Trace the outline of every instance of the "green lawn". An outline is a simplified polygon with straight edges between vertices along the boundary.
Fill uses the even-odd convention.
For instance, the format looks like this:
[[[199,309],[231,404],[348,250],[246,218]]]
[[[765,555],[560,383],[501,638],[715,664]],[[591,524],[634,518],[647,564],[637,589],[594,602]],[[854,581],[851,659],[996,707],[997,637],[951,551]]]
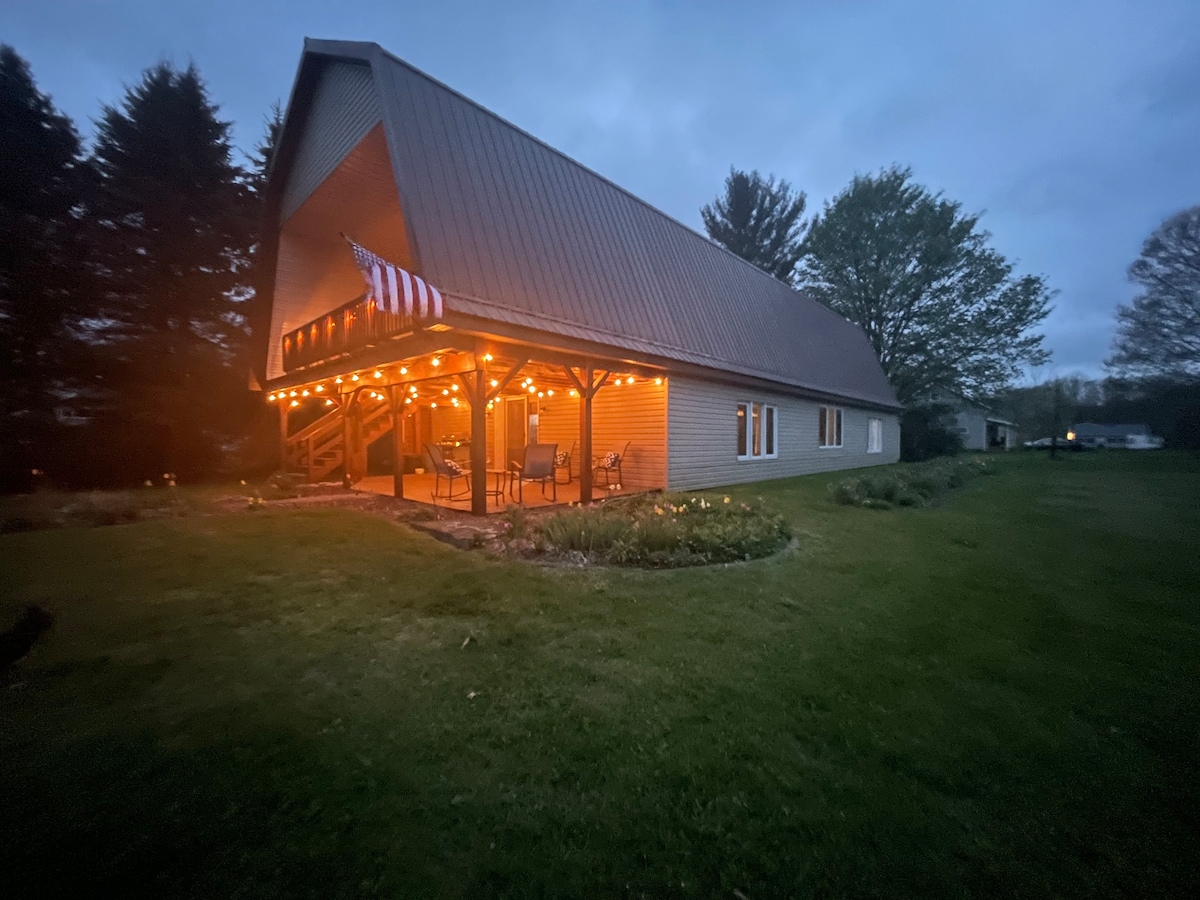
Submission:
[[[1200,879],[1200,463],[1184,456],[1108,452],[1061,458],[1025,455],[998,460],[999,475],[975,480],[936,509],[880,512],[832,505],[823,475],[737,489],[735,497],[764,496],[795,523],[800,549],[783,557],[723,568],[678,571],[548,570],[453,550],[403,526],[347,511],[253,512],[0,536],[4,627],[24,601],[38,600],[60,617],[55,630],[0,688],[0,877],[5,895],[147,896],[725,896],[1193,896]]]

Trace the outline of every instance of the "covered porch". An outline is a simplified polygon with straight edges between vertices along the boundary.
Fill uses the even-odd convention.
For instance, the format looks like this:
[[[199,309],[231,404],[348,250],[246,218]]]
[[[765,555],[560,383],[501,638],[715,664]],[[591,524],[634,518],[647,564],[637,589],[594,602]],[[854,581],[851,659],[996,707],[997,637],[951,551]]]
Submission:
[[[390,317],[362,299],[284,336],[283,353],[288,375],[274,382],[267,398],[280,410],[280,453],[286,470],[310,482],[340,480],[347,487],[483,514],[502,511],[509,502],[531,506],[580,502],[666,486],[666,372],[644,364],[439,326],[386,335]],[[530,446],[541,445],[537,455],[555,459],[551,475],[517,484]],[[344,352],[334,337],[339,331],[358,338],[363,352]]]

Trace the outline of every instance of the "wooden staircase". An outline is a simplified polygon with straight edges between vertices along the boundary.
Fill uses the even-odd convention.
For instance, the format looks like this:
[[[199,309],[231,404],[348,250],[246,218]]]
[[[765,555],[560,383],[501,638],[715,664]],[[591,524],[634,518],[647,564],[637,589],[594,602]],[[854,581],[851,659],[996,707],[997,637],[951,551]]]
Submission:
[[[342,466],[344,461],[343,432],[343,419],[339,408],[334,410],[287,438],[286,470],[310,483],[326,480],[330,474]],[[362,422],[363,445],[367,446],[392,429],[392,419],[387,404],[381,404],[364,412]]]

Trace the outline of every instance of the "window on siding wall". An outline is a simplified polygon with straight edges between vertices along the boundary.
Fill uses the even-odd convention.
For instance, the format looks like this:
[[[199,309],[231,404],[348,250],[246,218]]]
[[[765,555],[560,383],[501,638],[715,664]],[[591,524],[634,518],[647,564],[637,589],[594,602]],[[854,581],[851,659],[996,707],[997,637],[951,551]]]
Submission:
[[[819,447],[842,447],[843,413],[841,408],[823,406],[819,408]]]
[[[775,406],[757,402],[737,403],[737,455],[739,460],[754,459],[777,458],[778,430],[778,414]]]
[[[870,418],[868,421],[868,442],[867,453],[882,453],[882,419],[878,418]]]

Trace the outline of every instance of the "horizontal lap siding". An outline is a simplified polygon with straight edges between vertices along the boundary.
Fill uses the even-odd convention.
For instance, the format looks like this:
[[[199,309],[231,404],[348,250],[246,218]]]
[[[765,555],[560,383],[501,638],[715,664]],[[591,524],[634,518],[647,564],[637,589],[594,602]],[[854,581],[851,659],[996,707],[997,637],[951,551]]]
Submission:
[[[597,393],[593,401],[593,454],[598,457],[609,451],[620,452],[628,440],[630,448],[622,465],[622,487],[647,490],[665,487],[666,481],[666,431],[665,386],[644,381],[629,385],[608,384]],[[558,444],[558,450],[570,451],[579,437],[579,398],[567,395],[539,400],[539,442]],[[581,460],[572,459],[573,475],[578,475]]]
[[[818,402],[762,391],[752,391],[695,379],[672,377],[669,382],[668,410],[669,432],[668,457],[671,489],[695,489],[896,462],[899,458],[899,422],[897,414],[871,411],[843,404],[843,447],[822,449],[818,445]],[[778,407],[778,459],[741,461],[737,459],[737,403],[758,401]],[[883,425],[883,453],[867,454],[868,418],[881,418]]]
[[[593,453],[598,456],[608,451],[620,452],[626,443],[630,442],[626,458],[622,462],[622,484],[623,488],[652,489],[665,487],[667,477],[666,454],[666,384],[658,385],[649,380],[641,380],[631,385],[608,384],[597,393],[593,401]]]

